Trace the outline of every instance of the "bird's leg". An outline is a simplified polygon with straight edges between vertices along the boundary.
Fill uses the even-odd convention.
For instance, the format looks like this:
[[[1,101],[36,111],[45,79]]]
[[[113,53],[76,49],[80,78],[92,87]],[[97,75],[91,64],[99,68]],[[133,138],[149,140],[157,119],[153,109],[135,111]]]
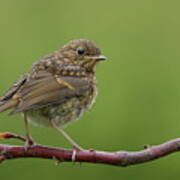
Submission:
[[[72,162],[75,162],[76,158],[77,151],[80,151],[84,149],[76,143],[64,130],[60,128],[52,121],[52,123],[51,123],[53,128],[66,138],[73,148],[72,158]]]
[[[26,146],[29,147],[33,145],[34,143],[33,139],[31,137],[29,130],[29,124],[27,119],[27,115],[28,114],[24,113],[24,118],[25,126],[26,140]]]
[[[79,151],[84,149],[76,143],[64,130],[60,128],[52,121],[52,127],[67,139],[70,144],[71,144],[74,149],[75,150]]]

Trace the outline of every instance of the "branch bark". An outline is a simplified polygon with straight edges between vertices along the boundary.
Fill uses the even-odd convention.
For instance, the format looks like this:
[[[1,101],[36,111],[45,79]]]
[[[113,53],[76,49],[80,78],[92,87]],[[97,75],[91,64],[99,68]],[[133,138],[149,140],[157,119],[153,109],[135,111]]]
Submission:
[[[0,144],[0,162],[2,162],[9,159],[24,158],[35,158],[54,159],[60,162],[72,162],[72,159],[76,162],[98,163],[110,165],[123,166],[135,165],[136,164],[148,162],[162,157],[171,154],[171,153],[180,151],[180,138],[176,138],[178,139],[171,140],[162,144],[154,146],[151,146],[147,147],[147,149],[139,151],[132,152],[124,151],[110,152],[106,152],[93,150],[86,150],[78,151],[66,149],[50,147],[45,146],[41,145],[34,145],[28,148],[25,146],[17,146],[2,144]],[[7,138],[17,138],[22,140],[23,138],[19,136],[13,135],[11,133],[11,136],[7,136]]]

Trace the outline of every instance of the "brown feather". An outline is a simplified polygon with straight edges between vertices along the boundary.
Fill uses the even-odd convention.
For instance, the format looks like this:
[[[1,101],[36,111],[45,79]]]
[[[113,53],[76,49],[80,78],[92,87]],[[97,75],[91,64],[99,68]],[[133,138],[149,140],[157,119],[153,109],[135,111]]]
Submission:
[[[70,98],[75,96],[84,95],[91,90],[89,81],[84,79],[73,77],[54,76],[54,75],[48,72],[43,71],[39,71],[36,75],[36,76],[31,79],[27,82],[19,89],[18,93],[20,96],[20,103],[17,105],[12,113],[22,112],[25,111],[32,110],[44,107],[45,106],[62,103],[63,102]]]
[[[6,100],[11,99],[14,94],[16,94],[16,93],[22,86],[27,80],[28,74],[25,75],[16,82],[12,87],[7,90],[3,96],[3,97],[0,98],[0,102]]]
[[[16,100],[12,99],[7,101],[1,102],[0,107],[0,112],[1,112],[5,111],[14,107],[18,104],[18,100]]]

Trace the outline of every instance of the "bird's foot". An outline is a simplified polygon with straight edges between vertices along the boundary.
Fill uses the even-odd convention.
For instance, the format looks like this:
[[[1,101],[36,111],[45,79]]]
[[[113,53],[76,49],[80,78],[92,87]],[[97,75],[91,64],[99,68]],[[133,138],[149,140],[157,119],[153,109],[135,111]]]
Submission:
[[[24,146],[26,151],[34,145],[36,144],[34,140],[30,137],[27,137],[25,142],[25,146]]]
[[[73,147],[72,158],[72,162],[75,162],[76,160],[76,156],[79,151],[83,151],[83,148],[80,146],[76,144],[73,144],[72,147]]]

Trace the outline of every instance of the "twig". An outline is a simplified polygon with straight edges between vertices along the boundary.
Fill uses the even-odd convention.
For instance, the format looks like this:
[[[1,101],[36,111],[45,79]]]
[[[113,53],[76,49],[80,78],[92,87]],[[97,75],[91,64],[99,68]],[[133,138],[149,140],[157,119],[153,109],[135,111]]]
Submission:
[[[5,133],[0,133],[0,140],[9,139],[18,139],[24,142],[26,142],[26,138],[25,137],[14,134],[7,132],[3,132]]]
[[[71,162],[73,157],[75,162],[101,163],[103,164],[121,166],[127,166],[151,161],[162,157],[172,153],[175,152],[180,151],[180,138],[176,138],[178,139],[171,140],[162,144],[154,146],[149,146],[147,149],[139,151],[133,152],[123,151],[111,152],[107,152],[92,150],[88,150],[76,151],[75,157],[74,154],[74,150],[70,150],[66,149],[50,147],[39,145],[34,145],[28,148],[28,150],[26,146],[16,146],[6,145],[0,144],[0,162],[10,159],[23,158],[42,158],[56,160],[59,162]]]

